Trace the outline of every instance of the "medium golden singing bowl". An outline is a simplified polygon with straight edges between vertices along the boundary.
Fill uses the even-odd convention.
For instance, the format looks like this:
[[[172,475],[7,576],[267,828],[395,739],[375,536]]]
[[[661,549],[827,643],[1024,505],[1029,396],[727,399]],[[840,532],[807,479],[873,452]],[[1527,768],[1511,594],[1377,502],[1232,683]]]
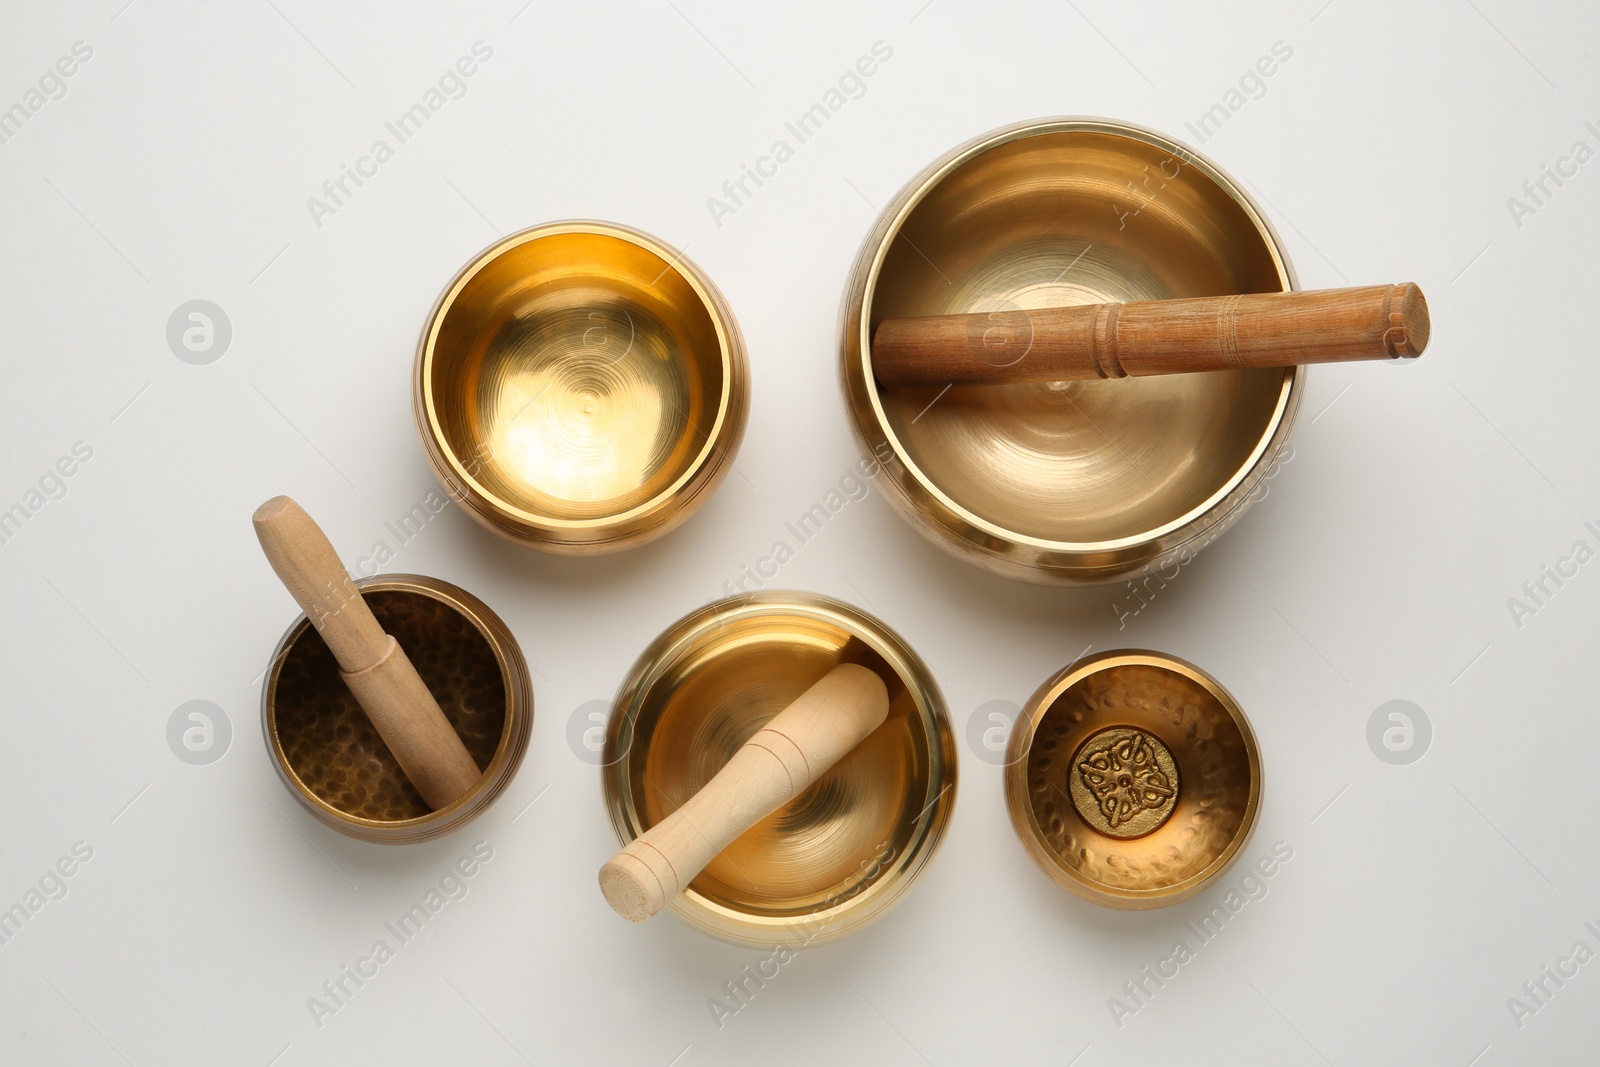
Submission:
[[[475,786],[447,807],[431,811],[401,769],[343,680],[336,659],[302,614],[288,630],[274,654],[263,688],[263,728],[276,771],[295,798],[322,822],[354,837],[381,843],[407,843],[429,839],[456,829],[481,813],[506,787],[520,764],[528,743],[533,713],[533,693],[525,661],[508,628],[482,601],[446,581],[414,575],[388,575],[355,582],[384,631],[394,636],[453,725],[483,773]]]
[[[1263,785],[1257,739],[1233,696],[1205,672],[1175,657],[1143,650],[1123,650],[1087,658],[1057,673],[1035,693],[1015,724],[1008,745],[1005,784],[1007,809],[1026,851],[1057,884],[1086,899],[1120,909],[1146,909],[1172,904],[1193,896],[1233,862],[1254,828]]]
[[[1207,159],[1154,131],[1106,120],[1060,119],[1006,127],[960,147],[914,178],[885,209],[856,261],[843,303],[842,376],[853,430],[865,453],[887,460],[889,499],[920,532],[962,559],[1002,575],[1047,584],[1084,584],[1129,578],[1195,552],[1239,517],[1289,434],[1303,392],[1303,368],[1245,370],[1099,381],[881,390],[871,372],[870,339],[885,318],[1286,290],[1296,283],[1286,254],[1267,221],[1243,190]]]
[[[420,338],[413,393],[415,419],[431,464],[446,489],[481,523],[516,542],[558,553],[587,554],[617,550],[660,537],[689,517],[726,475],[744,431],[748,405],[748,372],[743,342],[731,312],[711,282],[686,259],[646,234],[605,222],[560,222],[525,230],[488,248],[463,269],[441,296]]]
[[[688,923],[725,941],[758,947],[817,945],[852,933],[885,914],[922,874],[947,829],[955,802],[956,754],[946,707],[928,668],[899,637],[876,620],[838,601],[805,593],[769,591],[713,603],[676,622],[643,653],[619,691],[608,726],[603,783],[606,806],[620,843],[625,845],[696,794],[758,729],[841,661],[868,662],[892,672],[888,720],[806,791],[735,840],[669,906]]]

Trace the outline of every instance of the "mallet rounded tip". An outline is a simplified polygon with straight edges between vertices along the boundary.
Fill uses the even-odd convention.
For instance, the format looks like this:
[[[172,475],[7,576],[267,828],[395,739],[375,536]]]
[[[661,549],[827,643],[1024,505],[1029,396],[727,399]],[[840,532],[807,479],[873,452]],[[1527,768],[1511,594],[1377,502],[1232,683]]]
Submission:
[[[620,856],[602,866],[599,876],[600,888],[608,904],[621,916],[631,922],[643,922],[653,917],[661,907],[659,888],[653,894],[638,872],[630,869],[629,857]],[[645,877],[654,877],[645,872]]]
[[[890,702],[887,686],[880,674],[871,668],[859,663],[842,663],[833,669],[831,674],[865,690],[867,696],[851,706],[864,720],[872,722],[874,728],[886,719]]]
[[[289,508],[297,506],[291,497],[284,495],[279,495],[268,500],[258,507],[252,517],[253,524],[257,526],[273,521]]]
[[[1419,286],[1414,283],[1405,283],[1397,287],[1394,307],[1404,325],[1411,357],[1420,356],[1427,345],[1431,334],[1431,321],[1426,300]]]

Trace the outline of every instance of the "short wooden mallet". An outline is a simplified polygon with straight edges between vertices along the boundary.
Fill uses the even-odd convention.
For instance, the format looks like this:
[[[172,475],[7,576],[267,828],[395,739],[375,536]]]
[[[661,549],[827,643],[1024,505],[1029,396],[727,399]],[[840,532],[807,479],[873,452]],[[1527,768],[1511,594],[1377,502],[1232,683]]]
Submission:
[[[253,515],[254,529],[269,562],[338,661],[342,677],[422,799],[436,811],[466,794],[479,780],[481,771],[397,640],[382,629],[321,529],[293,499],[280,495],[262,504]]]
[[[1409,283],[1332,290],[1249,294],[1126,303],[1105,303],[1059,308],[885,319],[875,329],[871,349],[874,374],[884,387],[967,385],[1087,380],[1363,360],[1416,358],[1427,346],[1431,328],[1427,305],[1419,286]]]
[[[697,794],[620,850],[599,872],[600,889],[614,910],[628,920],[641,923],[657,914],[735,839],[808,788],[887,719],[890,703],[887,686],[876,670],[854,663],[841,663],[825,675],[753,735]]]

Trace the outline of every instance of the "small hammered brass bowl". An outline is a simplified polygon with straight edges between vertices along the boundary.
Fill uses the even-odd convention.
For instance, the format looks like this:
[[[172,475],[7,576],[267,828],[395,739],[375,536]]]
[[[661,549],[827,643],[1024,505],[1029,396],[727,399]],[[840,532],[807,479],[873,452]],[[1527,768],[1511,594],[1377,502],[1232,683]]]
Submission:
[[[826,597],[792,592],[766,592],[715,602],[678,621],[646,649],[622,685],[610,718],[604,754],[604,800],[619,842],[625,845],[694,795],[760,727],[837,664],[870,649],[895,675],[888,720],[806,791],[733,842],[669,906],[687,923],[722,940],[752,946],[822,944],[858,930],[885,914],[924,872],[950,822],[956,793],[956,753],[947,711],[929,669],[892,631],[863,613]]]
[[[1265,218],[1242,189],[1211,162],[1173,140],[1134,125],[1094,119],[1056,119],[1005,127],[954,150],[908,183],[887,207],[864,243],[845,293],[842,312],[842,375],[852,427],[863,451],[885,461],[890,502],[924,535],[963,560],[1005,576],[1060,586],[1131,578],[1198,550],[1241,515],[1288,437],[1303,392],[1304,368],[1230,371],[1103,381],[881,390],[872,374],[870,340],[883,318],[1288,290],[1296,284],[1286,253]]]
[[[1189,899],[1233,862],[1254,828],[1262,790],[1262,774],[1255,734],[1233,697],[1205,672],[1173,656],[1127,649],[1095,656],[1060,671],[1035,693],[1014,726],[1008,746],[1005,779],[1006,802],[1014,827],[1028,853],[1057,884],[1092,902],[1123,909],[1150,909]]]
[[[429,839],[456,829],[481,813],[505,788],[521,763],[531,732],[533,694],[526,664],[514,638],[499,617],[477,598],[443,580],[413,575],[388,575],[355,582],[383,629],[397,639],[483,772],[476,786],[446,808],[429,810],[339,675],[338,663],[302,614],[288,630],[275,652],[263,686],[263,729],[275,769],[293,796],[320,821],[351,836],[380,843],[408,843]]]
[[[733,315],[709,279],[676,252],[645,234],[605,222],[564,222],[539,226],[504,239],[474,258],[448,286],[430,316],[419,344],[413,392],[414,417],[431,464],[446,489],[481,523],[515,542],[562,554],[589,554],[623,549],[659,537],[688,518],[725,476],[744,431],[748,405],[748,372],[743,342]]]

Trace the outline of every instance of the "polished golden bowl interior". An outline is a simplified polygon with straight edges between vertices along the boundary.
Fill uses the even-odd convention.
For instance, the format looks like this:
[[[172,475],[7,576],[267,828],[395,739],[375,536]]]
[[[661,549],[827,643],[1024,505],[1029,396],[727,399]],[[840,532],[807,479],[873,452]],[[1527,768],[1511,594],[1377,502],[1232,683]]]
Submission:
[[[353,819],[386,822],[422,819],[432,814],[342,679],[337,661],[309,624],[303,619],[280,652],[280,662],[269,684],[269,733],[275,732],[280,757],[300,787],[327,806]],[[419,591],[369,590],[362,594],[383,629],[397,639],[480,767],[487,771],[498,750],[510,741],[506,730],[507,686],[501,663],[483,633],[451,605]]]
[[[622,234],[571,229],[515,242],[481,265],[445,300],[425,375],[441,444],[464,475],[503,510],[536,523],[589,523],[631,512],[675,490],[703,461],[724,400],[727,347],[705,298],[679,268],[650,248]]]
[[[1008,770],[1008,808],[1031,853],[1057,882],[1083,896],[1120,907],[1146,907],[1176,902],[1194,893],[1232,859],[1252,828],[1259,804],[1261,781],[1257,745],[1246,720],[1225,690],[1194,667],[1168,657],[1136,653],[1110,656],[1062,684],[1047,684],[1018,723],[1022,752]]]
[[[669,815],[703,787],[759,728],[840,662],[865,662],[894,679],[887,721],[802,794],[734,841],[700,874],[673,907],[717,936],[754,943],[827,939],[873,917],[895,900],[926,863],[946,826],[954,801],[955,766],[952,738],[937,693],[919,661],[896,643],[860,625],[862,618],[821,597],[801,603],[748,603],[735,612],[701,611],[652,649],[661,657],[639,667],[615,710],[607,750],[607,792],[614,820],[629,839]]]
[[[1284,290],[1291,285],[1287,268],[1275,257],[1269,234],[1203,164],[1157,138],[1093,129],[1068,129],[1025,135],[982,151],[936,180],[907,215],[886,252],[866,306],[871,329],[884,318]],[[1001,536],[1021,536],[1056,543],[1093,544],[1145,537],[1200,510],[1250,468],[1252,455],[1275,430],[1292,370],[1269,369],[1083,382],[890,390],[880,393],[888,428],[933,490]]]

